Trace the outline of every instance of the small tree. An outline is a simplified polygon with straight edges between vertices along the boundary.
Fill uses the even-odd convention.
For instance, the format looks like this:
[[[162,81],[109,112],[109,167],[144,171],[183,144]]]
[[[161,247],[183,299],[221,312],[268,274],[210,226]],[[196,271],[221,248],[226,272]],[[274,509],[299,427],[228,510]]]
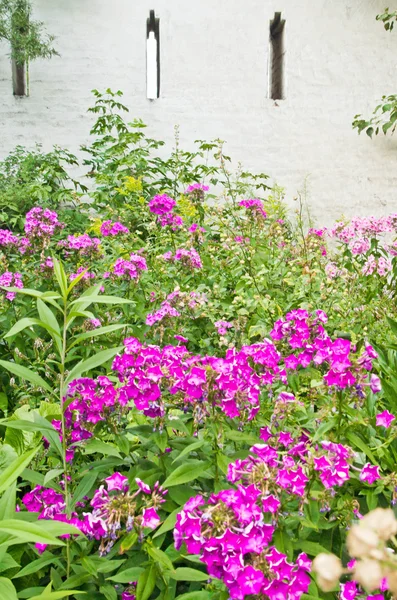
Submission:
[[[32,6],[30,0],[0,0],[0,39],[4,39],[9,42],[11,51],[10,54],[12,62],[13,82],[13,93],[18,96],[29,95],[29,65],[30,61],[40,58],[50,58],[58,53],[53,46],[54,36],[47,34],[44,29],[44,23],[31,19],[32,11]]]

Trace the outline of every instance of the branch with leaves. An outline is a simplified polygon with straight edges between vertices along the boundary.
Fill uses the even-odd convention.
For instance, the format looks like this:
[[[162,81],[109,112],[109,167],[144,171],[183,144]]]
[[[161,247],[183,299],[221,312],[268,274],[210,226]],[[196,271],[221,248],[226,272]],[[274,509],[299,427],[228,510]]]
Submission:
[[[355,115],[352,125],[353,129],[357,129],[358,133],[365,131],[368,136],[372,138],[373,134],[378,135],[381,129],[385,135],[389,132],[393,134],[396,128],[397,122],[397,95],[390,95],[388,96],[382,96],[381,102],[374,110],[371,117],[367,119],[363,118],[361,114]],[[397,11],[390,12],[386,7],[384,13],[376,15],[376,20],[382,22],[386,31],[392,31],[394,26],[395,21],[397,21]]]
[[[19,66],[38,58],[50,58],[58,53],[53,46],[54,36],[50,35],[45,32],[43,22],[32,19],[32,5],[30,0],[0,0],[0,39],[5,39],[10,43],[11,57]]]

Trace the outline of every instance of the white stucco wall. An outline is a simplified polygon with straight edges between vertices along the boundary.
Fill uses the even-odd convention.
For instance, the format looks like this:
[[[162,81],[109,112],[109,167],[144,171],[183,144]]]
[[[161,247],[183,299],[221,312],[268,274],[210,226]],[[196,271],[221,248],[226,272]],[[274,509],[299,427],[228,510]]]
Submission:
[[[218,137],[227,140],[227,153],[247,168],[265,172],[285,188],[289,201],[307,182],[308,200],[318,221],[328,223],[342,214],[381,214],[397,210],[396,191],[397,139],[381,137],[371,142],[365,135],[358,136],[351,128],[352,118],[358,111],[368,115],[381,95],[397,92],[397,32],[388,35],[374,17],[384,9],[385,0],[195,0],[35,0],[36,16],[44,20],[49,31],[57,36],[56,45],[61,55],[49,61],[37,61],[31,65],[31,97],[21,99],[13,98],[10,65],[5,44],[0,46],[0,157],[4,157],[16,144],[32,145],[40,141],[47,150],[55,143],[76,152],[80,144],[86,142],[92,119],[85,111],[92,102],[90,89],[122,89],[132,117],[139,117],[149,124],[149,133],[172,144],[175,124],[180,124],[181,146],[190,147],[195,138],[208,139]],[[268,98],[269,20],[280,10],[286,21],[286,99],[276,103]],[[161,51],[161,97],[153,102],[146,99],[146,19],[152,8],[160,19]]]

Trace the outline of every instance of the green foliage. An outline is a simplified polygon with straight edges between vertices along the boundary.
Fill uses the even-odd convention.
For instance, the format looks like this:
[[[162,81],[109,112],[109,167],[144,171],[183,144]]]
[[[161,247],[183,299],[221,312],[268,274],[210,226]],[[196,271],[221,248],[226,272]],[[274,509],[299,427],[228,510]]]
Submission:
[[[82,229],[87,223],[87,219],[77,211],[82,192],[86,191],[86,186],[71,178],[66,169],[78,165],[77,157],[66,150],[56,147],[50,153],[43,153],[38,144],[35,150],[29,151],[21,146],[17,146],[14,151],[10,153],[6,159],[0,162],[0,223],[4,223],[16,230],[23,230],[24,219],[22,215],[36,204],[50,208],[58,207],[61,203],[64,207],[62,211],[66,221],[72,221],[78,226],[79,222]]]
[[[397,95],[393,95],[383,96],[380,103],[373,112],[371,117],[367,118],[363,118],[361,114],[355,115],[352,125],[354,130],[356,128],[359,134],[363,131],[371,138],[376,135],[381,131],[385,134],[389,133],[393,134],[396,128],[397,122]],[[397,11],[390,12],[386,7],[384,13],[376,15],[376,20],[382,22],[386,31],[392,31],[397,17]]]
[[[43,23],[32,19],[32,6],[30,0],[0,0],[0,40],[4,39],[9,42],[11,51],[11,58],[15,60],[18,65],[22,65],[38,58],[50,58],[58,54],[52,44],[55,38],[45,33]]]
[[[234,464],[253,456],[252,446],[262,442],[260,431],[269,426],[276,435],[282,430],[313,443],[305,467],[311,478],[306,496],[280,494],[282,509],[267,522],[278,521],[272,544],[292,562],[301,551],[312,557],[323,551],[344,555],[345,537],[358,512],[365,513],[375,506],[388,506],[396,497],[397,427],[377,427],[376,415],[385,408],[397,413],[397,323],[396,294],[397,260],[391,240],[384,244],[378,234],[369,237],[367,247],[359,251],[341,236],[329,247],[325,231],[307,225],[302,204],[292,217],[285,206],[281,187],[268,188],[268,176],[233,168],[222,141],[198,141],[194,153],[180,149],[177,131],[175,148],[167,155],[162,143],[146,136],[143,122],[125,123],[121,92],[96,92],[92,113],[97,115],[90,144],[84,147],[91,185],[70,179],[68,169],[79,161],[59,148],[48,154],[19,148],[0,165],[0,201],[4,224],[15,233],[24,231],[24,213],[36,204],[56,210],[63,225],[51,235],[29,234],[29,244],[21,253],[17,242],[0,241],[1,272],[21,273],[24,288],[1,286],[0,291],[0,536],[0,597],[52,600],[65,597],[116,600],[128,589],[140,600],[225,600],[228,596],[222,581],[209,577],[199,557],[173,545],[173,531],[185,502],[200,493],[204,498],[235,486],[227,474]],[[144,344],[149,352],[180,345],[190,367],[206,355],[205,374],[214,383],[213,361],[237,354],[242,347],[251,347],[248,365],[260,392],[256,414],[233,417],[219,410],[214,387],[197,399],[192,391],[163,391],[161,399],[161,416],[151,417],[136,402],[136,379],[131,379],[125,403],[116,409],[112,401],[127,390],[111,366],[125,351],[125,338]],[[368,342],[375,344],[380,358],[373,363],[384,387],[378,395],[371,393],[366,376],[355,386],[339,389],[325,384],[322,362],[286,369],[286,373],[266,384],[261,378],[270,373],[254,360],[256,350],[266,344],[275,321],[294,309],[328,312],[326,330],[331,337],[350,342],[353,367],[365,370],[356,358]],[[115,529],[114,543],[103,549],[101,539],[87,537],[72,525],[25,509],[26,493],[40,489],[62,497],[61,518],[81,520],[96,492],[115,471],[127,478],[135,516],[128,529]],[[351,448],[351,477],[331,491],[320,484],[311,461],[325,440]],[[78,405],[85,387],[99,381],[104,385],[93,392],[94,403],[105,399],[106,419],[93,412],[87,437],[79,437],[83,409]],[[182,226],[164,225],[148,206],[154,194],[172,195]],[[158,493],[159,483],[168,492],[156,506],[159,518],[152,528],[139,526],[150,495],[138,492],[142,483]],[[154,368],[144,382],[143,398],[150,397],[156,384],[177,383],[181,373],[163,365],[160,373]],[[119,260],[129,260],[131,253],[148,264],[135,278],[114,270]],[[203,268],[166,259],[178,249],[197,251]],[[379,465],[382,476],[372,485],[359,477],[365,464]],[[102,228],[108,220],[120,222],[130,230],[120,235],[105,235]],[[177,312],[152,323],[148,317],[169,302]],[[85,233],[94,244],[75,249],[67,237]],[[336,593],[322,594],[313,581],[305,598],[336,599]],[[278,408],[277,396],[286,391],[296,397],[294,405]],[[257,199],[267,215],[239,204],[246,198]],[[126,359],[126,373],[142,356],[130,349]],[[186,191],[188,184],[209,184],[208,193]],[[293,352],[284,339],[277,348],[280,353]],[[239,364],[236,360],[229,384],[237,380]],[[283,462],[294,456],[287,448],[280,450]],[[336,232],[351,226],[343,221],[336,225]],[[238,402],[246,401],[245,390],[239,390]],[[70,383],[82,378],[72,394]],[[85,191],[87,204],[79,201]],[[224,331],[218,321],[228,322]]]

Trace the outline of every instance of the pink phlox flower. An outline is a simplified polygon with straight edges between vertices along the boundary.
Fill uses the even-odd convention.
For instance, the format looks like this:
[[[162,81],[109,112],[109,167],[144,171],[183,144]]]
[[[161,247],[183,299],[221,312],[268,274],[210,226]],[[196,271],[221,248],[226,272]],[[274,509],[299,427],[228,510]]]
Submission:
[[[385,428],[389,428],[391,424],[396,417],[391,413],[387,410],[383,411],[383,412],[376,415],[376,425],[379,426],[384,426]]]

